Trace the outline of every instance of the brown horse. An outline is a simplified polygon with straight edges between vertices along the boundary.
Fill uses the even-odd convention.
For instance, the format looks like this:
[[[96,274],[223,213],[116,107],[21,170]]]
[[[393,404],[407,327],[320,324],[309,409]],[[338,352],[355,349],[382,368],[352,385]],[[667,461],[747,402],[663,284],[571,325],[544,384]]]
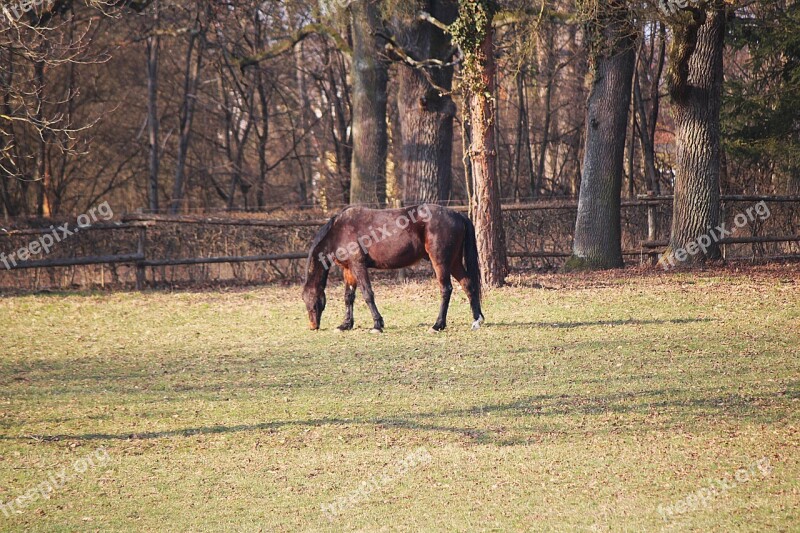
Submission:
[[[368,272],[368,268],[397,269],[408,267],[423,259],[431,261],[441,289],[441,309],[431,331],[442,331],[446,326],[446,318],[452,290],[451,275],[461,284],[469,299],[474,320],[472,328],[477,330],[484,319],[480,306],[481,282],[474,226],[467,217],[437,205],[424,204],[405,208],[381,210],[358,207],[347,208],[329,220],[316,234],[309,251],[303,299],[307,307],[311,330],[319,329],[321,317],[326,304],[325,290],[330,269],[334,263],[342,267],[344,276],[346,313],[344,321],[337,329],[344,331],[354,327],[353,306],[357,285],[371,312],[374,322],[373,332],[382,332],[385,323],[376,306]]]

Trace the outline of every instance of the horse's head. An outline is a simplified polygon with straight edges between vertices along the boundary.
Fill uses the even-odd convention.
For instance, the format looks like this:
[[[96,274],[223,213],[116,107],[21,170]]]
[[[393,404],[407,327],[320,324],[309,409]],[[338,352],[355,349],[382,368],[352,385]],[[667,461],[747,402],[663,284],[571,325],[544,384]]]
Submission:
[[[317,284],[306,284],[303,293],[303,299],[306,305],[309,318],[310,330],[316,330],[320,328],[321,317],[326,305],[326,298],[324,288]]]

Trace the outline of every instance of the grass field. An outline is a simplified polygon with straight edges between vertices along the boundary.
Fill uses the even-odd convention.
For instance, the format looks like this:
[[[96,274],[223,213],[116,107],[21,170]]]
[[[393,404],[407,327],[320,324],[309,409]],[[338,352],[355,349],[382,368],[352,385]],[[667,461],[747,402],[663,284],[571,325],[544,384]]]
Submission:
[[[0,530],[382,531],[673,531],[800,531],[800,268],[737,272],[668,274],[625,272],[611,275],[510,277],[511,286],[485,295],[486,327],[472,333],[465,295],[456,291],[446,333],[428,334],[438,308],[438,289],[431,279],[402,284],[376,283],[377,300],[388,327],[383,335],[370,335],[371,319],[359,296],[355,331],[338,335],[331,330],[342,320],[341,286],[330,287],[322,331],[309,332],[298,287],[266,287],[215,292],[79,293],[0,297],[0,503]]]

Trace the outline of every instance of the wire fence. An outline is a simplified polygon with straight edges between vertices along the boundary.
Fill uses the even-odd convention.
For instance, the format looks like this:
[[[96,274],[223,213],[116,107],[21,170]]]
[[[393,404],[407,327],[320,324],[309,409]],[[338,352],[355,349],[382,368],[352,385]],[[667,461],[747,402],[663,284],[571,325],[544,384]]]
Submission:
[[[117,222],[92,225],[51,247],[48,254],[31,255],[12,264],[6,259],[17,250],[26,249],[53,229],[55,221],[17,221],[12,228],[0,231],[0,288],[23,290],[106,287],[127,288],[199,286],[215,284],[244,284],[297,281],[303,277],[307,248],[317,230],[331,214],[315,209],[280,208],[261,212],[211,212],[183,215],[137,213],[125,215]],[[506,204],[502,208],[510,268],[516,270],[559,268],[570,255],[577,201],[568,197]],[[762,201],[770,216],[754,219],[721,241],[724,257],[729,260],[800,259],[800,197],[745,195],[722,196],[722,221],[733,229],[736,216]],[[670,233],[672,196],[650,196],[622,200],[621,224],[624,255],[627,263],[653,263],[666,246]],[[415,271],[426,271],[430,268],[422,263]],[[466,206],[451,206],[455,210],[466,211]]]

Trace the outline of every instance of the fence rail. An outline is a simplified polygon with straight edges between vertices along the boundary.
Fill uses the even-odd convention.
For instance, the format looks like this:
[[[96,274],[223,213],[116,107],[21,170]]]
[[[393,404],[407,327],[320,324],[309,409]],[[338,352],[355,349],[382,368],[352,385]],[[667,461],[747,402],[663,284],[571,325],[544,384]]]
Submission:
[[[96,224],[80,229],[81,233],[96,231],[136,231],[136,252],[78,257],[55,258],[30,261],[21,261],[9,266],[9,270],[108,264],[128,264],[135,267],[137,289],[143,288],[146,282],[146,268],[156,267],[229,263],[229,264],[263,262],[290,261],[305,259],[307,254],[303,251],[250,255],[235,255],[229,254],[207,257],[180,257],[176,258],[154,257],[148,253],[148,231],[163,225],[177,225],[230,226],[285,229],[317,227],[325,223],[326,219],[320,218],[301,220],[276,220],[196,215],[168,215],[135,213],[125,215],[121,222]],[[647,237],[638,240],[638,249],[624,251],[622,255],[629,256],[649,257],[653,262],[668,244],[666,240],[658,239],[659,229],[658,208],[672,202],[673,196],[649,194],[622,200],[622,207],[645,207],[647,211]],[[507,204],[502,206],[502,211],[508,213],[531,211],[566,210],[576,210],[579,203],[573,199],[561,200],[555,199],[531,203]],[[800,235],[766,235],[764,236],[731,237],[718,240],[721,245],[770,243],[800,242]],[[797,203],[800,208],[800,196],[732,195],[722,195],[722,203],[750,202]],[[508,250],[507,255],[511,258],[538,259],[561,259],[570,257],[570,252],[554,250]],[[0,231],[0,237],[31,236],[47,234],[53,231],[52,227],[43,229],[35,228]],[[792,253],[781,256],[767,256],[772,259],[795,258],[798,254]],[[450,208],[463,212],[467,211],[467,206],[456,206]]]

